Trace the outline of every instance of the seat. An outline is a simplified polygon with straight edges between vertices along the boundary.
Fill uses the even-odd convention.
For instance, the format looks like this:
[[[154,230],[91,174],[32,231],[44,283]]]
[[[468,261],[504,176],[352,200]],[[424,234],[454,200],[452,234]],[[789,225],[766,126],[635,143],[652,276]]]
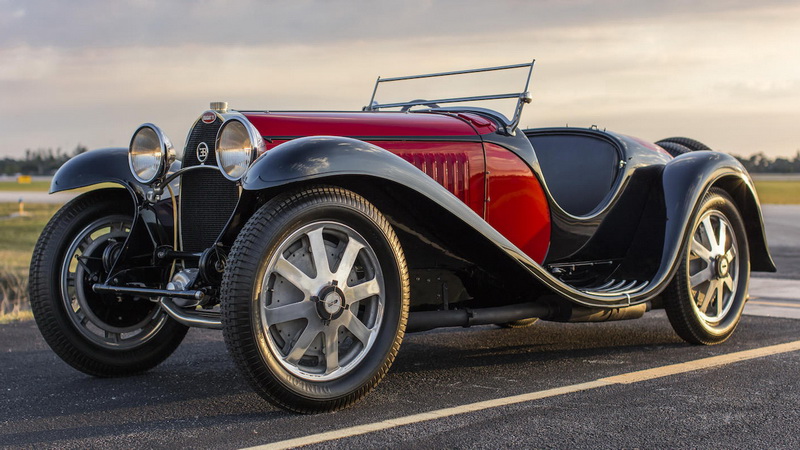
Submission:
[[[533,132],[528,135],[537,157],[546,183],[555,202],[568,213],[575,216],[585,216],[597,209],[613,187],[618,172],[620,157],[618,150],[610,141],[591,134],[577,134],[573,132],[557,134],[551,132],[539,134]]]

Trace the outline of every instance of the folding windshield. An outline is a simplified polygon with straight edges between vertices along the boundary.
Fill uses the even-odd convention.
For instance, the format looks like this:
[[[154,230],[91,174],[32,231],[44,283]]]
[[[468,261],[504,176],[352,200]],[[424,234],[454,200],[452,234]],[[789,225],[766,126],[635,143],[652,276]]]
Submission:
[[[462,107],[478,106],[491,109],[500,114],[505,121],[505,126],[512,130],[518,125],[522,108],[526,103],[530,103],[532,97],[528,89],[535,59],[528,63],[446,72],[407,76],[384,78],[378,77],[368,106],[363,109],[368,111],[397,108],[404,112],[416,107],[439,109],[451,109],[440,106],[446,104],[458,104]],[[520,86],[524,88],[518,92],[512,86]]]

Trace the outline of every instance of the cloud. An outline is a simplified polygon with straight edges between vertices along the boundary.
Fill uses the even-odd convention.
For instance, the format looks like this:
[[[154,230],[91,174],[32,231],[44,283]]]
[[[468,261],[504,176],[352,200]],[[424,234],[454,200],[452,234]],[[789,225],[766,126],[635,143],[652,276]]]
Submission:
[[[605,23],[621,23],[643,19],[683,20],[713,14],[760,10],[791,5],[792,1],[768,0],[757,2],[741,0],[646,2],[635,0],[500,1],[489,4],[481,0],[442,0],[376,1],[360,0],[332,1],[314,0],[276,1],[242,0],[233,2],[218,0],[177,0],[166,2],[146,0],[115,2],[95,0],[76,0],[68,2],[55,2],[43,0],[4,0],[0,14],[0,46],[101,47],[136,46],[170,46],[196,44],[262,45],[268,43],[318,44],[335,42],[390,41],[401,37],[428,36],[496,36],[499,30],[519,30],[587,26]]]
[[[781,115],[798,119],[800,57],[794,47],[800,40],[800,7],[777,1],[757,3],[735,1],[677,2],[606,1],[496,2],[490,7],[479,1],[341,2],[217,2],[127,2],[78,1],[67,3],[0,0],[0,96],[9,112],[0,123],[4,138],[0,154],[21,154],[25,148],[47,147],[71,149],[79,143],[92,147],[125,146],[137,124],[154,121],[179,145],[189,126],[211,101],[227,101],[237,109],[359,109],[367,103],[376,75],[392,76],[522,62],[537,57],[532,86],[535,102],[526,108],[522,124],[534,126],[598,124],[653,140],[678,133],[688,123],[687,135],[703,129],[686,117],[725,117],[731,121],[712,121],[710,140],[728,139],[722,123],[741,130],[756,127],[772,137],[767,152],[794,154],[796,136]],[[739,132],[737,141],[726,144],[743,155],[753,145]],[[517,80],[490,89],[497,92],[517,89]]]

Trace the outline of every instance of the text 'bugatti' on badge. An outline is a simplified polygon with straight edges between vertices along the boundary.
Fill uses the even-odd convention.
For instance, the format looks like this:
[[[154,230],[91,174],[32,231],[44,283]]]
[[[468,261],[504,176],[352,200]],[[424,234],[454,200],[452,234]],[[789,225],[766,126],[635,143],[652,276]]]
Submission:
[[[204,142],[200,142],[200,143],[197,147],[196,152],[197,158],[199,162],[204,163],[208,157],[209,151],[208,145]]]
[[[216,115],[215,113],[211,111],[206,111],[202,116],[202,121],[207,124],[209,124],[213,123],[216,119]]]

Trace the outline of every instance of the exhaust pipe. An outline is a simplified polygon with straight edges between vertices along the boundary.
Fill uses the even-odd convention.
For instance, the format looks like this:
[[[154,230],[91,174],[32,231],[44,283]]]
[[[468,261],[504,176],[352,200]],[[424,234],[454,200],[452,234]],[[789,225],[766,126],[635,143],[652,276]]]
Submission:
[[[549,303],[526,303],[497,307],[473,309],[466,308],[462,309],[432,311],[410,312],[405,332],[419,332],[444,327],[468,327],[476,325],[499,324],[530,318],[540,318],[544,320],[562,322],[596,322],[626,320],[640,318],[651,308],[649,302],[622,308],[589,308],[576,306],[572,307]]]
[[[162,296],[159,300],[161,307],[168,315],[181,324],[191,327],[222,330],[222,325],[220,313],[184,309],[179,307],[169,298]]]
[[[475,325],[482,325],[504,323],[525,318],[540,317],[545,317],[551,314],[551,310],[549,306],[537,303],[525,303],[498,307],[474,309],[459,309],[439,311],[423,311],[410,313],[405,332],[414,332],[425,331],[441,327],[467,327]]]

